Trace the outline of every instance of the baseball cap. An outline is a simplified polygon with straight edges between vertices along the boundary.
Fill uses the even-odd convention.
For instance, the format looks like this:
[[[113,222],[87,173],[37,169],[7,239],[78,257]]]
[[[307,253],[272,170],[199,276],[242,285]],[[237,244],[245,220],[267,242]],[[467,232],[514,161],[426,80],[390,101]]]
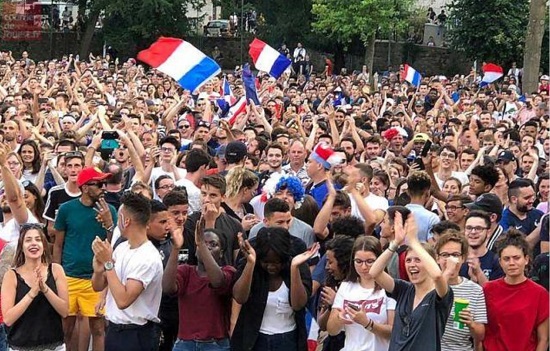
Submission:
[[[91,181],[101,181],[111,177],[113,175],[110,173],[104,173],[96,167],[86,167],[78,174],[77,179],[77,185],[80,187],[86,184]]]
[[[417,100],[415,103],[416,106],[424,106],[424,102],[421,100]]]
[[[497,163],[498,161],[502,161],[509,162],[516,161],[516,159],[514,155],[511,151],[506,150],[502,150],[504,151],[499,152],[497,159]]]
[[[425,142],[429,140],[429,136],[427,134],[423,133],[419,133],[415,135],[413,139],[413,142]]]
[[[492,193],[485,193],[476,198],[474,202],[463,205],[470,210],[479,210],[484,211],[489,213],[493,213],[497,214],[500,219],[503,209],[503,205],[501,201],[497,195]]]
[[[227,144],[225,151],[225,158],[228,164],[234,164],[242,161],[247,154],[247,148],[245,144],[239,141],[232,141]]]
[[[550,77],[547,75],[542,75],[540,78],[540,80],[550,80]]]

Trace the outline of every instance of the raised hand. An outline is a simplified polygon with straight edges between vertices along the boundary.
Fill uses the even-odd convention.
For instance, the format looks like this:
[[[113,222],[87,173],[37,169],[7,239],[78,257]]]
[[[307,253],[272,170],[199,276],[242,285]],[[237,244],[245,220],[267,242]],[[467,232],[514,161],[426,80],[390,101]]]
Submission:
[[[170,227],[169,231],[171,236],[171,239],[173,248],[179,249],[183,247],[184,241],[183,231],[182,227],[178,226],[173,217],[170,220]]]
[[[304,263],[305,263],[317,253],[320,247],[319,243],[314,243],[311,247],[301,254],[298,255],[293,258],[291,264],[292,266],[297,267]]]
[[[97,216],[96,214],[96,219],[102,224],[103,228],[107,229],[111,228],[114,224],[114,223],[111,212],[107,203],[104,198],[101,198],[95,203],[94,208],[95,212],[96,210]]]
[[[204,235],[205,223],[205,219],[202,215],[196,223],[195,228],[195,242],[196,246],[198,246],[205,243]]]
[[[247,259],[247,263],[254,265],[256,261],[256,253],[254,249],[250,244],[249,241],[244,239],[242,233],[238,233],[238,238],[240,249],[243,254],[246,258]]]

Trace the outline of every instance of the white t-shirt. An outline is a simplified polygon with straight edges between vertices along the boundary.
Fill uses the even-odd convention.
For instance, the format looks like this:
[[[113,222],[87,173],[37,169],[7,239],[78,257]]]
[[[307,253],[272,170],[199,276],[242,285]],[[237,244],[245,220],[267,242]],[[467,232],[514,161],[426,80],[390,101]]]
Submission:
[[[456,178],[461,182],[462,186],[465,186],[469,184],[469,179],[465,172],[461,172],[453,171],[450,176]],[[443,189],[444,181],[439,178],[437,173],[434,174],[434,175],[439,187]]]
[[[1,227],[0,232],[0,239],[4,240],[9,244],[17,245],[19,239],[21,227],[22,223],[18,223],[13,217]],[[31,212],[27,207],[28,218],[26,223],[39,223],[35,216]]]
[[[133,324],[144,325],[149,321],[160,322],[158,315],[162,293],[162,281],[163,269],[161,257],[159,252],[149,240],[137,248],[131,249],[127,241],[117,246],[113,254],[113,259],[115,263],[114,269],[122,284],[126,284],[129,279],[140,281],[143,285],[144,289],[134,302],[124,310],[120,310],[117,306],[113,296],[109,288],[106,298],[106,303],[105,308],[107,320],[116,324]]]
[[[294,317],[294,311],[290,305],[289,296],[290,290],[283,281],[278,289],[273,292],[269,292],[266,303],[260,328],[260,333],[268,335],[280,334],[290,332],[296,329],[296,323]]]
[[[338,290],[334,301],[333,308],[343,310],[344,305],[351,303],[358,305],[366,312],[368,318],[379,324],[386,324],[388,321],[388,310],[395,310],[396,306],[396,301],[388,297],[383,289],[365,289],[357,282],[343,282]],[[344,347],[341,351],[368,351],[375,350],[377,351],[388,350],[389,346],[389,340],[384,339],[368,331],[361,325],[351,321],[351,324],[344,324],[345,335],[346,334]]]
[[[175,183],[176,186],[184,186],[186,189],[188,197],[189,210],[189,214],[192,214],[193,212],[197,212],[201,211],[201,201],[200,197],[201,193],[200,189],[191,181],[185,178],[182,178]]]
[[[155,184],[156,179],[160,177],[162,175],[166,175],[170,176],[175,182],[175,176],[173,172],[167,172],[162,169],[162,167],[156,167],[152,169],[150,179],[150,186],[151,186],[153,190],[153,194],[155,199],[159,199],[156,193]],[[180,180],[181,179],[186,176],[186,170],[184,169],[178,168],[176,167],[179,173]]]
[[[389,206],[388,200],[385,198],[374,194],[370,192],[364,199],[367,204],[371,209],[372,211],[379,210],[386,212]],[[360,212],[356,202],[354,198],[350,195],[351,207],[351,215],[360,219],[364,221],[364,218]]]

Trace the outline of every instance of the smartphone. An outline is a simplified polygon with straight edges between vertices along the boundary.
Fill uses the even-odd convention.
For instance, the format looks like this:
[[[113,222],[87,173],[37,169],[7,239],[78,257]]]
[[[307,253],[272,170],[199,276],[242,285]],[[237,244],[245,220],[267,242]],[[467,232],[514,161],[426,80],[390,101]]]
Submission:
[[[360,306],[357,304],[353,303],[349,303],[348,306],[352,309],[356,311],[359,311],[360,310]]]
[[[432,141],[431,140],[427,140],[424,145],[421,152],[421,156],[424,157],[428,156],[428,154],[430,150],[432,145]]]

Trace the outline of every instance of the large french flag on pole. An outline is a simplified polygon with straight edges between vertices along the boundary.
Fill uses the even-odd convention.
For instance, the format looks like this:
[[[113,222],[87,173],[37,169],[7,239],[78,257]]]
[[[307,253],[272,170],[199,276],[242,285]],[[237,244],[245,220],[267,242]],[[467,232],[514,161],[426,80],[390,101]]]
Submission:
[[[482,80],[482,85],[490,84],[491,83],[497,80],[503,76],[503,68],[495,64],[491,63],[486,63],[482,68],[484,74]]]
[[[411,84],[416,87],[420,85],[422,78],[422,77],[419,72],[410,66],[404,63],[403,68],[403,79]]]
[[[193,92],[209,80],[221,72],[220,66],[213,60],[189,43],[181,39],[166,37],[161,37],[148,48],[139,52],[137,58],[141,61],[162,72],[176,80],[182,87]]]
[[[256,69],[267,72],[272,76],[278,79],[282,74],[291,64],[291,60],[281,54],[276,50],[259,39],[255,38],[249,46],[249,53],[254,63]]]

